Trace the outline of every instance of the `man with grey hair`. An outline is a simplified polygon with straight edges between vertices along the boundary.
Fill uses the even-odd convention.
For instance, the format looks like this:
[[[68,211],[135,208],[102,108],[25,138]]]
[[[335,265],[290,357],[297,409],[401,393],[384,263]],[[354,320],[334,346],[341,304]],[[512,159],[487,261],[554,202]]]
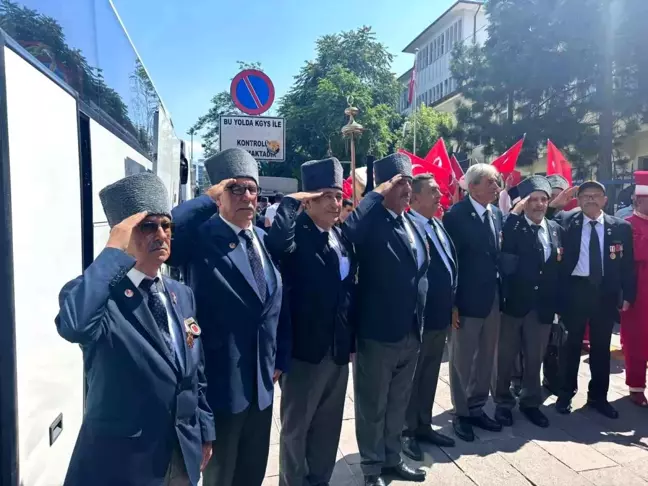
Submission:
[[[474,441],[473,426],[492,431],[501,431],[501,425],[486,415],[483,409],[488,397],[500,322],[500,276],[498,270],[498,262],[501,243],[502,217],[500,210],[491,204],[496,198],[500,190],[498,170],[487,164],[477,164],[470,167],[465,175],[469,197],[452,206],[444,217],[443,222],[456,248],[459,272],[450,351],[450,384],[455,416],[453,420],[453,428],[457,436],[466,441]]]
[[[437,182],[431,174],[423,174],[415,176],[412,183],[412,193],[410,214],[425,230],[430,243],[430,263],[427,274],[428,288],[425,311],[424,331],[415,374],[402,440],[404,453],[416,461],[421,461],[423,456],[419,445],[419,441],[445,447],[454,447],[454,440],[435,431],[432,427],[432,411],[440,367],[444,351],[447,333],[452,319],[452,312],[457,281],[457,256],[452,241],[439,220],[435,218],[442,195]]]
[[[203,486],[261,486],[265,473],[269,449],[275,383],[290,364],[290,331],[287,306],[283,305],[283,288],[281,276],[265,246],[265,232],[253,224],[259,189],[258,163],[246,150],[235,148],[222,151],[207,159],[205,166],[213,186],[202,196],[179,205],[172,211],[176,226],[174,237],[174,263],[187,266],[189,270],[189,282],[196,296],[198,315],[203,327],[207,377],[211,384],[207,397],[214,414],[217,435],[213,445],[213,458],[205,470]]]

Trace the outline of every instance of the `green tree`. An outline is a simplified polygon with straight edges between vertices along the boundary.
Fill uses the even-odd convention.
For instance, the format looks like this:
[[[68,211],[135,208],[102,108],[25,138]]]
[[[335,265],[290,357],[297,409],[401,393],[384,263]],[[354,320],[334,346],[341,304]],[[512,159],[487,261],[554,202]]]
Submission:
[[[132,97],[130,105],[134,123],[138,130],[138,139],[143,147],[152,155],[154,140],[155,126],[155,115],[160,105],[160,101],[156,91],[143,65],[139,59],[136,59],[136,64],[133,72],[130,76],[130,84]]]
[[[101,69],[92,67],[79,49],[74,49],[68,46],[63,28],[55,18],[41,14],[38,10],[30,9],[10,0],[0,0],[0,27],[24,48],[78,92],[83,100],[88,101],[99,107],[137,140],[138,130],[128,117],[128,109],[121,97],[115,90],[106,85]]]
[[[190,131],[201,134],[206,157],[218,152],[219,142],[219,132],[220,124],[219,120],[221,115],[244,115],[234,104],[229,91],[224,90],[215,95],[211,100],[211,105],[207,113],[199,118],[197,122],[191,127]],[[257,62],[250,63],[241,61],[237,61],[238,67],[237,73],[246,69],[256,69],[261,70],[261,64]]]
[[[598,162],[601,149],[601,123],[606,107],[611,100],[615,149],[620,160],[619,150],[624,139],[638,129],[645,113],[646,95],[641,93],[638,85],[646,57],[640,62],[642,48],[638,12],[647,10],[644,0],[623,0],[624,8],[615,8],[613,17],[609,15],[610,0],[490,0],[486,5],[489,21],[489,38],[483,47],[461,44],[455,48],[452,70],[466,101],[456,110],[457,125],[453,134],[461,149],[483,145],[485,154],[502,153],[526,132],[527,136],[520,162],[523,166],[535,160],[549,138],[567,151],[570,159],[583,174]],[[607,49],[612,49],[615,86],[611,96],[607,97],[604,83],[606,72],[605,54]],[[605,27],[612,27],[612,38],[606,42]],[[614,0],[616,7],[620,7],[619,0]]]
[[[414,127],[414,120],[416,125],[416,138],[417,142],[415,155],[422,157],[426,156],[432,146],[437,142],[439,138],[444,138],[447,142],[452,133],[454,122],[452,115],[440,112],[433,109],[422,104],[417,110],[415,114],[408,117],[403,129],[398,138],[398,146],[412,152],[413,147]]]
[[[304,161],[322,158],[330,154],[348,160],[349,156],[349,142],[341,136],[341,128],[349,121],[344,112],[350,100],[360,111],[356,120],[365,127],[365,132],[356,142],[357,161],[361,163],[365,154],[372,154],[378,157],[385,155],[393,149],[402,118],[395,110],[400,87],[390,68],[393,58],[384,45],[376,40],[375,34],[370,27],[363,27],[356,30],[321,37],[316,42],[316,55],[314,60],[305,62],[288,93],[280,101],[279,114],[286,118],[286,150],[287,158],[285,164],[270,164],[264,168],[268,174],[299,177],[299,167]]]

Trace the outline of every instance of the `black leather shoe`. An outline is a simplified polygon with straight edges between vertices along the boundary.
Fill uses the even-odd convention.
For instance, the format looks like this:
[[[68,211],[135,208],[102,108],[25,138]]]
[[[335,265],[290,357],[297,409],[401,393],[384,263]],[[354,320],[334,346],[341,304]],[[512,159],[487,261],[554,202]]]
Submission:
[[[602,400],[598,401],[588,401],[587,405],[601,414],[606,417],[612,419],[618,419],[619,415],[618,411],[606,400]]]
[[[404,454],[413,460],[419,462],[423,460],[423,454],[416,438],[412,436],[403,435],[401,439],[402,446],[402,450]]]
[[[502,426],[511,427],[513,424],[513,418],[512,413],[509,409],[501,408],[497,408],[494,417],[497,422]]]
[[[487,431],[498,432],[502,430],[502,425],[498,422],[494,420],[489,417],[482,411],[481,416],[472,417],[471,416],[469,420],[473,427],[477,427]]]
[[[385,486],[385,482],[384,481],[380,476],[365,476],[365,486]]]
[[[410,481],[421,482],[425,480],[426,476],[426,472],[422,469],[415,469],[407,465],[405,462],[402,462],[396,466],[392,467],[386,467],[382,469],[382,475],[391,476],[395,476],[406,481]]]
[[[455,441],[451,438],[435,431],[430,427],[426,427],[416,431],[416,438],[420,441],[426,442],[441,447],[455,447]]]
[[[475,440],[474,432],[472,426],[467,418],[461,417],[454,417],[452,422],[453,426],[454,433],[461,439],[468,442],[471,442]]]
[[[558,399],[555,405],[556,411],[560,414],[566,415],[571,413],[572,409],[571,403],[571,399],[558,398]]]
[[[525,408],[520,410],[526,417],[530,422],[539,427],[543,428],[547,428],[549,425],[549,421],[547,417],[537,408]]]

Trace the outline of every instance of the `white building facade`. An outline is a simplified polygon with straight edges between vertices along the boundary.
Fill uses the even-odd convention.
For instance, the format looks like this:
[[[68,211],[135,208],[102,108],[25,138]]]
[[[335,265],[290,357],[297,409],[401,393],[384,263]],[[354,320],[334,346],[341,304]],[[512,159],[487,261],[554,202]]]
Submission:
[[[417,106],[423,103],[440,111],[454,112],[454,98],[458,95],[456,81],[452,77],[450,69],[453,49],[458,42],[465,42],[482,44],[488,37],[487,27],[488,23],[483,1],[459,0],[438,18],[406,47],[403,52],[414,54],[418,51],[416,62],[416,100]],[[411,69],[399,78],[403,87],[399,101],[399,111],[405,115],[411,111],[411,106],[408,102],[408,94]]]

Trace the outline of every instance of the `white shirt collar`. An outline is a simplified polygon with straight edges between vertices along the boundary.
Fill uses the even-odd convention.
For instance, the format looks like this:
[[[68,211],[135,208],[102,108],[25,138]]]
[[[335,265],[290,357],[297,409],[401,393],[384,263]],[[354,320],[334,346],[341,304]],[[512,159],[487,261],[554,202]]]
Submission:
[[[546,219],[543,218],[543,219],[539,225],[546,233],[547,231],[547,226]],[[530,227],[535,226],[537,224],[527,217],[526,213],[524,216],[527,222]]]
[[[240,232],[246,230],[246,229],[251,230],[252,230],[252,224],[251,220],[247,228],[242,228],[227,220],[221,215],[219,215],[221,218],[238,236]]]
[[[603,212],[602,211],[598,218],[596,218],[596,221],[602,225],[604,225],[604,219],[605,213]],[[594,221],[592,219],[587,216],[583,213],[583,226],[584,226],[588,225],[590,221]]]
[[[130,279],[135,287],[139,287],[142,281],[146,279],[151,279],[151,277],[145,274],[139,270],[134,267],[126,274]],[[163,281],[159,270],[156,276],[159,280],[160,283],[163,287]]]
[[[483,219],[483,216],[487,209],[490,210],[490,204],[485,207],[470,196],[469,195],[469,199],[475,209],[480,217],[481,218]]]
[[[394,219],[398,218],[399,215],[393,211],[389,209],[386,208],[389,213]],[[399,216],[402,216],[402,212],[401,215]]]

